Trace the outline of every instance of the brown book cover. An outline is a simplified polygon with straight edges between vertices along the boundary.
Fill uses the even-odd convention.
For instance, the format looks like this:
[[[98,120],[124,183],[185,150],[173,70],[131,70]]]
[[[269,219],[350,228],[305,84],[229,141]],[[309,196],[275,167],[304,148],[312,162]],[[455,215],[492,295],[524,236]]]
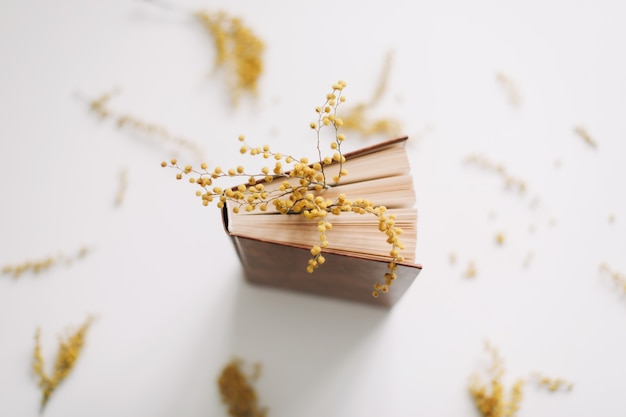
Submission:
[[[372,293],[375,283],[382,281],[387,268],[388,260],[373,258],[366,255],[338,253],[331,250],[324,250],[326,262],[312,273],[306,272],[306,266],[311,256],[310,247],[293,244],[283,244],[235,235],[229,231],[228,209],[225,205],[222,211],[224,229],[231,238],[242,264],[246,279],[251,283],[341,299],[366,303],[388,308],[394,305],[406,291],[422,269],[421,264],[399,263],[396,271],[397,277],[387,293],[374,297]],[[345,154],[346,159],[380,150],[397,143],[407,141],[407,136]]]

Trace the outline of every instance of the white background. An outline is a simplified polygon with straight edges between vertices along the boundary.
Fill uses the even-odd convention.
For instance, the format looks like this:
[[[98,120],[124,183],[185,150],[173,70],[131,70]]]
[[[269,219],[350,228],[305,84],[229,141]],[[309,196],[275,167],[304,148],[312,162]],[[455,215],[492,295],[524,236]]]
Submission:
[[[470,376],[490,364],[483,343],[489,339],[505,359],[507,385],[536,371],[575,383],[571,393],[550,393],[528,384],[519,416],[623,416],[626,369],[626,296],[598,266],[603,262],[626,274],[626,165],[626,77],[624,7],[619,1],[481,1],[405,2],[184,1],[173,12],[141,1],[0,1],[0,266],[90,247],[90,255],[68,267],[59,265],[40,275],[25,274],[18,280],[0,274],[0,416],[37,416],[40,396],[30,365],[36,327],[41,326],[44,358],[52,365],[58,337],[91,314],[97,316],[75,370],[54,394],[45,411],[46,416],[226,416],[215,381],[223,365],[234,356],[264,365],[257,387],[261,402],[270,407],[270,416],[478,416],[467,389]],[[314,136],[308,127],[332,82],[347,80],[347,106],[370,99],[389,50],[395,51],[387,90],[372,116],[398,118],[411,139],[409,146],[420,212],[417,259],[425,269],[392,311],[250,286],[244,282],[238,260],[215,209],[201,207],[190,185],[175,181],[173,171],[159,168],[171,150],[96,118],[82,99],[119,87],[122,92],[111,101],[111,108],[160,124],[203,145],[209,164],[254,166],[254,160],[240,158],[236,136],[244,133],[250,142],[299,155],[313,156]],[[266,44],[265,67],[257,98],[230,107],[222,74],[213,74],[212,40],[190,13],[202,9],[240,16]],[[463,161],[470,155],[483,155],[527,183],[524,195],[506,188],[499,175]],[[516,82],[523,102],[514,108],[495,74],[503,72]],[[356,149],[386,137],[363,138],[347,132],[346,148]],[[113,207],[121,170],[129,176],[123,205]],[[595,150],[574,133],[574,126],[584,126],[599,144]],[[469,261],[476,265],[476,278],[464,277]],[[502,247],[494,242],[499,232],[506,238]]]

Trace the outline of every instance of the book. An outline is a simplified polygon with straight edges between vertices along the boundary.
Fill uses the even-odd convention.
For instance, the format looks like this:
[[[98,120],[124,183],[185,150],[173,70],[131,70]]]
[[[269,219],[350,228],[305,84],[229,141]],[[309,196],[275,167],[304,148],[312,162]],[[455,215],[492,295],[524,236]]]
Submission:
[[[307,272],[306,267],[311,256],[310,248],[320,242],[317,222],[305,219],[302,215],[281,214],[270,206],[267,211],[234,212],[232,203],[227,202],[222,209],[224,229],[231,239],[241,261],[246,279],[251,283],[387,307],[394,305],[407,290],[423,267],[415,262],[417,234],[417,219],[416,198],[405,145],[408,137],[401,137],[345,154],[346,161],[340,167],[349,171],[336,186],[316,191],[315,194],[334,201],[341,193],[351,200],[362,198],[387,207],[386,215],[395,214],[395,225],[402,229],[401,239],[405,247],[401,254],[405,259],[397,264],[396,277],[388,292],[374,298],[372,291],[376,282],[381,282],[388,269],[390,245],[378,227],[379,220],[375,215],[343,212],[339,215],[327,214],[333,228],[327,232],[328,246],[322,250],[327,261],[312,273]],[[280,181],[264,182],[265,191],[270,192],[277,190],[285,179],[281,176]],[[340,171],[339,162],[325,167],[326,176],[333,176]],[[298,178],[287,178],[289,182]]]

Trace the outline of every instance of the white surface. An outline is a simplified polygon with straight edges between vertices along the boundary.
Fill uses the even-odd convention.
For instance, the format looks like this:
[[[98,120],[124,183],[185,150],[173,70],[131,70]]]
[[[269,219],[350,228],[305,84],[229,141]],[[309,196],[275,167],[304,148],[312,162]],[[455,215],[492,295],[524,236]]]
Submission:
[[[626,373],[626,299],[598,267],[602,261],[626,273],[626,200],[624,196],[626,125],[625,9],[618,1],[482,2],[257,2],[184,2],[186,9],[221,8],[242,18],[266,43],[265,70],[257,103],[245,102],[235,111],[229,108],[220,76],[209,76],[214,58],[209,36],[189,16],[135,1],[4,1],[0,3],[0,266],[88,246],[93,250],[83,261],[35,276],[27,274],[18,280],[0,275],[0,416],[37,416],[40,394],[29,368],[35,328],[41,326],[45,357],[52,363],[57,336],[92,313],[98,316],[74,372],[59,388],[44,411],[46,416],[226,416],[214,382],[223,365],[233,356],[264,364],[257,391],[272,416],[478,416],[467,391],[468,377],[489,364],[482,344],[486,338],[499,348],[507,368],[507,383],[535,371],[572,380],[576,385],[570,394],[551,394],[528,386],[519,416],[624,416],[623,390]],[[374,115],[399,117],[410,137],[420,216],[417,258],[425,269],[407,294],[392,311],[252,287],[244,283],[236,254],[224,233],[216,210],[200,206],[191,188],[158,166],[168,153],[96,119],[76,95],[94,96],[118,86],[123,91],[110,105],[203,143],[210,162],[232,167],[240,163],[237,134],[282,151],[314,156],[308,123],[329,86],[339,78],[347,81],[348,106],[370,98],[388,49],[396,51],[387,93]],[[525,197],[505,189],[496,174],[462,163],[472,153],[500,162],[529,185]],[[501,70],[518,83],[523,104],[513,109],[495,76]],[[128,169],[128,186],[123,206],[113,208],[120,170]],[[584,125],[599,143],[595,151],[572,132],[575,125]],[[352,134],[347,142],[353,150],[382,138],[365,141]],[[477,276],[469,281],[463,274],[470,259],[476,263]],[[505,233],[505,246],[493,243],[497,232]],[[521,266],[529,250],[535,254],[528,268]],[[452,251],[458,257],[455,266],[448,261]]]

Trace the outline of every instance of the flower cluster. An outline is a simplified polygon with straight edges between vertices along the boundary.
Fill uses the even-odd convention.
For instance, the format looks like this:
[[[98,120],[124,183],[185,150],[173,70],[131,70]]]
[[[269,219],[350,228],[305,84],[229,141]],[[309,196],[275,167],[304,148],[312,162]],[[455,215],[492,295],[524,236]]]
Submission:
[[[210,13],[205,11],[194,13],[213,38],[216,53],[215,68],[226,67],[230,76],[231,93],[233,105],[237,103],[240,96],[245,92],[255,94],[257,90],[257,81],[263,71],[263,64],[262,53],[264,49],[264,44],[249,28],[245,26],[240,18],[228,16],[225,12]]]
[[[508,395],[506,395],[502,380],[505,372],[503,361],[499,355],[496,348],[486,342],[486,348],[490,354],[492,362],[488,372],[488,382],[485,384],[475,375],[470,383],[469,391],[474,400],[476,406],[483,417],[514,417],[519,410],[523,398],[523,391],[526,381],[520,378],[513,384]],[[534,382],[538,387],[546,389],[553,393],[558,391],[565,392],[570,392],[573,388],[573,383],[561,378],[557,378],[547,377],[539,373],[534,372],[529,379],[530,383]]]
[[[489,381],[487,385],[483,385],[476,376],[471,383],[469,390],[474,400],[475,404],[483,417],[505,417],[514,416],[519,409],[523,396],[524,379],[520,379],[515,383],[511,389],[509,397],[505,396],[504,387],[502,383],[502,378],[504,374],[504,368],[500,357],[496,348],[487,343],[486,347],[492,358],[492,364],[489,370]]]
[[[337,216],[347,212],[376,215],[378,219],[378,229],[385,234],[390,247],[388,269],[384,276],[384,282],[375,284],[373,296],[377,297],[380,292],[386,293],[396,278],[397,263],[404,260],[400,253],[405,247],[400,239],[402,230],[395,225],[395,216],[386,214],[386,206],[377,206],[365,199],[348,199],[343,193],[333,200],[320,196],[318,191],[338,185],[348,173],[343,164],[347,161],[340,148],[346,137],[338,131],[344,122],[337,114],[337,109],[346,99],[342,94],[346,84],[342,80],[333,85],[323,104],[316,108],[317,120],[310,123],[310,128],[316,132],[318,160],[312,163],[305,157],[298,158],[273,151],[269,145],[255,147],[247,143],[244,136],[238,137],[242,144],[239,152],[273,161],[272,165],[265,166],[257,173],[248,173],[242,165],[224,170],[219,166],[209,170],[206,163],[201,164],[199,170],[189,165],[179,167],[177,159],[161,163],[161,167],[172,167],[177,170],[176,177],[179,181],[185,176],[189,176],[189,182],[200,187],[196,194],[206,206],[215,201],[218,208],[223,208],[227,202],[231,204],[234,214],[243,210],[249,213],[256,210],[265,211],[271,208],[282,214],[298,214],[311,221],[317,222],[320,242],[311,248],[311,257],[306,268],[308,272],[312,272],[326,261],[322,251],[328,246],[327,232],[333,228],[329,215]],[[334,134],[329,146],[331,155],[323,156],[321,134],[323,128],[331,128]],[[231,188],[223,188],[216,185],[219,180],[228,177],[243,177],[247,182]],[[282,181],[278,187],[265,187],[274,181]],[[333,174],[329,172],[332,164]]]
[[[267,414],[267,409],[259,406],[259,400],[255,389],[251,382],[257,378],[260,372],[260,368],[257,364],[251,376],[246,375],[241,368],[243,363],[240,360],[234,359],[227,364],[223,369],[218,379],[218,385],[223,403],[227,405],[229,415],[233,417],[265,417]]]
[[[38,328],[35,337],[35,347],[33,357],[33,370],[35,374],[39,379],[38,383],[42,393],[41,408],[44,408],[51,396],[58,386],[69,374],[73,368],[83,348],[86,334],[94,318],[90,317],[80,327],[77,331],[65,340],[61,340],[54,366],[54,372],[49,376],[44,370],[44,360],[41,354],[40,333]]]

